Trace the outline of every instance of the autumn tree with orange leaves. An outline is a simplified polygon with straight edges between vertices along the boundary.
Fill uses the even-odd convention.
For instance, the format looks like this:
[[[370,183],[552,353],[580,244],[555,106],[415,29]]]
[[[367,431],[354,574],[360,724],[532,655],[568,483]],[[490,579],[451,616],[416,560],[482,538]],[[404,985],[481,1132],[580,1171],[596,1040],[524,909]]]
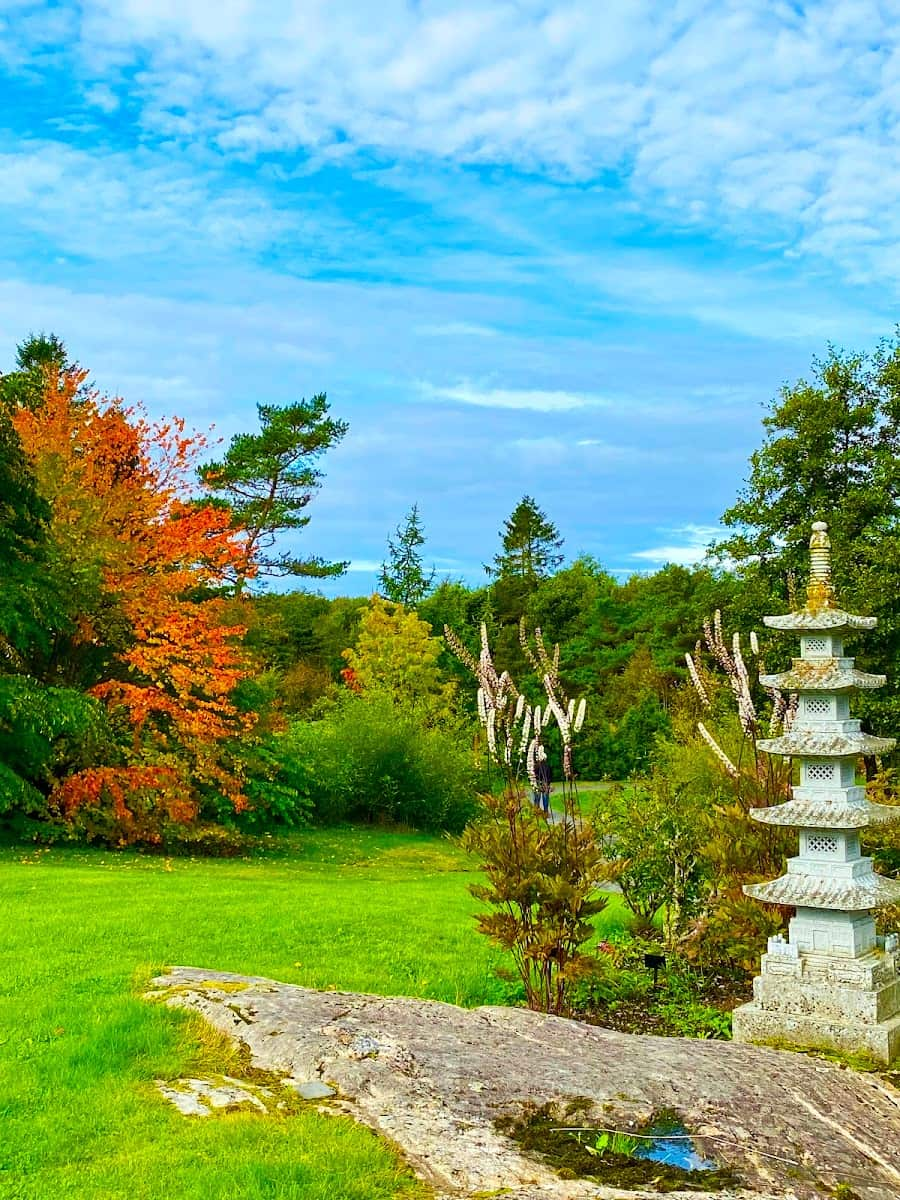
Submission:
[[[74,688],[102,701],[120,738],[116,761],[75,772],[57,786],[50,800],[68,817],[84,808],[103,813],[119,827],[122,841],[144,836],[159,821],[191,821],[205,792],[227,797],[238,811],[246,803],[239,770],[229,758],[228,741],[251,730],[255,718],[237,709],[232,692],[246,674],[240,647],[241,626],[225,623],[216,589],[238,572],[248,572],[246,538],[227,508],[196,501],[191,486],[198,456],[207,448],[205,438],[187,432],[181,419],[152,424],[140,413],[85,387],[86,373],[77,368],[49,369],[41,403],[12,411],[12,424],[51,515],[47,529],[45,587],[54,595],[57,618],[44,646],[34,645],[19,670],[49,686]]]

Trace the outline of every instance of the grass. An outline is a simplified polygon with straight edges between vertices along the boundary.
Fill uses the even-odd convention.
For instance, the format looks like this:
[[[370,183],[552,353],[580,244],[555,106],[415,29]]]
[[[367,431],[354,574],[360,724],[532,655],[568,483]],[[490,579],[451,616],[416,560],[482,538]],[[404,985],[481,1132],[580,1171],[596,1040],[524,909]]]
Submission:
[[[239,1112],[196,1121],[180,1117],[157,1096],[152,1080],[227,1066],[227,1050],[199,1020],[139,998],[153,970],[170,963],[267,976],[308,986],[436,998],[466,1005],[507,1002],[510,989],[492,974],[502,959],[474,929],[471,864],[453,844],[435,837],[354,829],[306,833],[286,852],[235,860],[170,859],[79,849],[0,848],[0,899],[5,947],[0,974],[0,1196],[5,1200],[147,1200],[168,1195],[183,1200],[376,1200],[427,1195],[390,1147],[348,1120],[307,1111],[280,1119]],[[615,896],[601,917],[600,935],[622,923],[624,912]]]
[[[585,814],[591,810],[597,797],[617,785],[615,781],[583,781],[579,780],[577,784],[578,804],[581,811]],[[562,783],[556,783],[551,793],[551,809],[561,813],[565,811],[565,806],[563,796],[563,787]]]
[[[617,785],[616,781],[583,781],[579,780],[577,784],[579,806],[584,812],[588,812],[597,796]],[[554,811],[562,813],[565,809],[563,797],[563,782],[554,780],[550,796],[551,807]],[[526,798],[531,798],[531,789],[527,779],[522,781],[522,788]],[[503,789],[499,787],[494,790],[498,793]]]

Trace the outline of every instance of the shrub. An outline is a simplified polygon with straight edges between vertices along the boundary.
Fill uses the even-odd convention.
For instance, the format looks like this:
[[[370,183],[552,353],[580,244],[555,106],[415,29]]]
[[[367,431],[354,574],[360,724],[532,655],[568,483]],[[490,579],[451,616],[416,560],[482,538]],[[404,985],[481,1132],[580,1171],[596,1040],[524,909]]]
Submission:
[[[504,777],[504,791],[484,793],[481,815],[467,829],[461,843],[479,858],[487,883],[470,885],[470,892],[489,907],[477,917],[480,931],[511,954],[531,1008],[558,1014],[568,1013],[571,983],[592,966],[595,959],[581,948],[592,931],[591,921],[607,903],[597,886],[607,876],[601,840],[591,821],[583,819],[577,804],[573,743],[585,720],[586,702],[566,696],[559,675],[559,647],[548,653],[539,628],[533,632],[533,646],[523,619],[520,625],[520,646],[527,661],[542,681],[547,704],[532,708],[506,671],[496,672],[485,623],[481,627],[481,651],[477,660],[450,628],[445,628],[446,642],[478,683],[477,700],[479,719],[485,732],[489,757]],[[549,798],[540,766],[546,755],[543,733],[555,721],[562,747],[564,814],[558,823],[528,803],[519,777],[524,766],[532,790]]]
[[[0,762],[0,816],[5,824],[15,824],[24,816],[34,813],[42,813],[46,807],[46,799],[33,785]]]
[[[614,935],[600,947],[604,952],[596,961],[594,967],[574,984],[571,991],[572,1006],[577,1016],[626,1031],[708,1039],[728,1039],[731,1034],[730,1006],[735,1001],[722,978],[701,972],[676,953],[669,952],[655,986],[653,974],[644,963],[645,952],[659,953],[661,948],[658,942],[624,932]]]
[[[286,712],[294,714],[306,714],[324,697],[334,695],[336,691],[335,685],[327,668],[299,661],[285,669],[279,680],[278,695]]]
[[[320,721],[295,723],[285,736],[285,750],[291,756],[294,787],[312,801],[314,815],[325,823],[349,820],[389,821],[421,829],[460,832],[474,814],[480,780],[469,745],[461,728],[426,728],[416,712],[397,708],[388,697],[373,692],[365,696],[346,696]]]
[[[290,733],[276,732],[267,735],[258,741],[241,744],[237,756],[247,804],[235,811],[229,797],[217,796],[214,804],[204,805],[205,812],[220,824],[256,834],[289,830],[308,823],[312,808],[309,773],[298,758]]]
[[[625,778],[648,769],[654,750],[656,739],[661,736],[667,736],[671,731],[671,723],[667,713],[655,696],[646,695],[638,703],[627,710],[616,731],[615,747],[618,757],[616,768],[611,774],[613,778]]]
[[[697,914],[708,890],[709,865],[704,861],[704,850],[709,838],[708,817],[709,797],[658,771],[648,779],[612,787],[595,801],[594,820],[603,829],[605,850],[612,863],[627,906],[644,925],[649,925],[661,910],[667,943],[671,943]]]
[[[195,823],[187,825],[169,827],[162,842],[158,844],[149,844],[141,848],[154,852],[182,856],[210,858],[232,858],[258,852],[262,848],[269,848],[271,841],[247,833],[239,829],[215,824]]]
[[[655,696],[646,695],[629,709],[618,723],[612,723],[599,714],[588,717],[579,745],[578,768],[580,777],[587,779],[604,779],[623,780],[648,771],[655,756],[657,744],[671,733],[670,717]]]
[[[471,894],[488,905],[490,910],[477,915],[479,930],[511,954],[524,986],[527,1002],[530,1008],[564,1015],[570,1010],[569,991],[575,980],[592,966],[595,959],[582,948],[592,932],[592,921],[604,908],[608,900],[596,887],[606,873],[600,841],[591,823],[580,819],[569,801],[563,821],[551,822],[525,798],[524,790],[507,788],[501,795],[484,794],[482,815],[465,830],[463,846],[479,858],[488,882],[470,885]]]
[[[797,698],[761,686],[757,680],[766,673],[755,634],[749,640],[753,671],[746,663],[739,633],[727,639],[719,611],[704,623],[704,639],[686,659],[693,688],[682,693],[673,710],[674,742],[659,742],[655,755],[656,771],[667,778],[674,793],[688,802],[688,810],[706,812],[707,835],[702,853],[708,879],[707,894],[682,945],[684,952],[705,969],[729,967],[736,979],[754,973],[768,936],[783,930],[790,910],[761,904],[743,894],[743,885],[778,876],[797,839],[789,829],[752,820],[752,811],[781,803],[790,797],[792,763],[759,751],[758,743],[765,735],[772,736],[790,730]]]
[[[43,686],[30,676],[17,675],[0,678],[0,824],[20,824],[23,818],[45,819],[52,814],[47,796],[68,774],[92,763],[109,749],[109,730],[105,712],[98,702],[72,689]]]
[[[51,798],[51,814],[64,825],[67,837],[113,846],[162,846],[173,830],[186,826],[197,817],[197,806],[176,770],[165,766],[114,768],[100,766],[87,768],[68,777],[54,792]]]

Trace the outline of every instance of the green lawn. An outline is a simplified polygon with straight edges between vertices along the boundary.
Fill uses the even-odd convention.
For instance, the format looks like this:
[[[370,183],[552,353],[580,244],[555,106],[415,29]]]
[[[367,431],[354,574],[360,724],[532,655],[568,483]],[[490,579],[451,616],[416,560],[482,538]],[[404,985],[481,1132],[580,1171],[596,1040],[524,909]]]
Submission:
[[[577,785],[578,801],[582,812],[586,813],[590,811],[599,795],[618,785],[612,781],[579,781]],[[555,783],[551,794],[551,806],[555,812],[563,812],[565,808],[563,797],[563,787],[561,783]]]
[[[258,1200],[360,1200],[427,1195],[385,1144],[352,1122],[308,1112],[280,1119],[239,1113],[201,1120],[183,1119],[158,1098],[151,1081],[222,1063],[223,1050],[196,1019],[140,1000],[140,989],[154,968],[173,963],[262,975],[309,986],[430,997],[468,1005],[506,1002],[510,990],[491,974],[501,958],[475,930],[472,916],[477,906],[467,891],[472,865],[454,845],[439,838],[356,829],[307,833],[289,853],[237,860],[167,859],[93,850],[0,848],[0,900],[5,948],[0,986],[0,1196],[7,1200],[114,1200]],[[619,899],[612,896],[597,932],[604,933],[623,920]]]

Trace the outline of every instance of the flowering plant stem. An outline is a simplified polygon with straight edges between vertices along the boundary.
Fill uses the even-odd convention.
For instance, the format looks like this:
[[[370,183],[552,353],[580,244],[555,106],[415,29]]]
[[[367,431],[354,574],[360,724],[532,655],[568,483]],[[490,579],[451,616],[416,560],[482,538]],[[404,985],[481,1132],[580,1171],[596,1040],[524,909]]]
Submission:
[[[597,886],[609,874],[593,824],[579,812],[571,743],[584,718],[584,704],[566,700],[558,676],[558,649],[549,657],[536,630],[537,649],[532,660],[543,683],[547,701],[545,707],[529,707],[507,672],[497,673],[483,626],[481,654],[476,660],[448,628],[445,632],[449,645],[479,683],[478,712],[487,736],[489,757],[500,769],[504,786],[481,797],[482,812],[463,834],[462,845],[480,859],[487,883],[470,886],[471,893],[490,907],[477,916],[479,930],[510,953],[524,987],[529,1008],[564,1015],[568,1010],[569,985],[597,960],[580,949],[593,932],[591,921],[607,903]],[[538,791],[537,765],[543,752],[541,733],[552,718],[558,723],[564,746],[563,814],[544,813],[528,799],[521,776],[524,758],[532,789]]]

